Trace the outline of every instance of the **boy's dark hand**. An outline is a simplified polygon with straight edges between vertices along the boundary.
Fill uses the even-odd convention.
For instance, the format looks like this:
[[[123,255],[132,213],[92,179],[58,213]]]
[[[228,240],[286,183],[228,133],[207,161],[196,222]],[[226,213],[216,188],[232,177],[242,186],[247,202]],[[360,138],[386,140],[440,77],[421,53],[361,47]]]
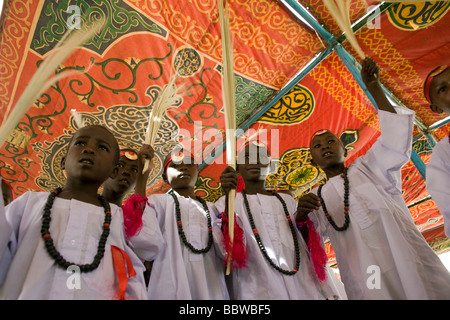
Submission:
[[[150,172],[152,168],[153,164],[152,160],[153,160],[155,153],[154,149],[150,145],[146,144],[143,144],[141,148],[138,152],[138,158],[139,162],[138,163],[139,172],[140,174],[143,170],[145,165],[146,160],[150,161],[150,163],[145,173],[143,173],[149,175]]]
[[[224,194],[228,194],[228,192],[232,189],[237,189],[238,179],[236,171],[232,167],[228,166],[222,173],[220,177],[221,186],[224,192]]]
[[[296,217],[296,221],[300,222],[306,220],[308,215],[311,211],[316,210],[320,207],[320,200],[318,196],[312,193],[308,193],[300,198],[298,201],[297,213]]]
[[[361,74],[363,82],[364,82],[367,87],[374,84],[378,84],[379,78],[379,68],[375,62],[371,59],[371,58],[367,57],[363,60],[362,65]]]

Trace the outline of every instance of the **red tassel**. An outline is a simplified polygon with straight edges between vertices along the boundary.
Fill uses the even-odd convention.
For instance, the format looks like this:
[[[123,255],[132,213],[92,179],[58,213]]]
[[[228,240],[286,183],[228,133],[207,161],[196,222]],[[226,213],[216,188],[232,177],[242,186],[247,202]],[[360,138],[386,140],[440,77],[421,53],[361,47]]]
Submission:
[[[306,224],[308,227],[308,246],[311,256],[311,260],[319,280],[322,282],[326,280],[326,265],[328,259],[324,249],[321,244],[321,239],[319,235],[314,226],[313,222],[308,218]]]
[[[245,189],[245,183],[242,177],[242,176],[239,175],[238,178],[238,182],[236,190],[237,194],[238,193]]]
[[[138,234],[141,229],[143,224],[142,220],[142,216],[145,206],[147,202],[147,198],[137,194],[133,194],[133,195],[129,197],[122,207],[124,219],[125,233],[127,239]]]
[[[231,268],[234,269],[246,268],[247,266],[248,257],[244,243],[244,232],[237,222],[235,218],[234,223],[234,240],[232,244],[229,237],[228,226],[229,219],[223,212],[219,215],[222,220],[222,224],[223,242],[226,252],[231,252]],[[227,256],[224,259],[224,264],[227,264]]]

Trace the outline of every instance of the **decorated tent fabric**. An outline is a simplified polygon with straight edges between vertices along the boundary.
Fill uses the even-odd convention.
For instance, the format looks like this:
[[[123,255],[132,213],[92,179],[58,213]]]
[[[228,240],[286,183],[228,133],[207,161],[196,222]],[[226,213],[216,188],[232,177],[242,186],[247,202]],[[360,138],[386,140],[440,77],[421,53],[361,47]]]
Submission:
[[[224,153],[220,153],[225,140],[223,103],[221,93],[221,62],[222,52],[217,2],[192,0],[157,0],[37,1],[11,0],[5,2],[1,20],[0,49],[0,118],[5,121],[34,73],[69,28],[77,27],[78,13],[90,21],[101,15],[107,17],[107,23],[102,32],[68,58],[54,73],[75,69],[80,73],[59,81],[38,98],[0,149],[0,176],[11,182],[16,197],[28,190],[49,190],[63,184],[65,179],[60,163],[71,134],[78,128],[70,111],[75,108],[88,124],[101,123],[114,132],[121,146],[138,149],[142,145],[152,105],[172,74],[179,73],[177,83],[186,85],[182,101],[167,112],[154,146],[156,153],[154,164],[148,183],[148,193],[164,192],[169,188],[161,179],[163,159],[176,143],[181,143],[193,153],[201,163],[197,192],[212,202],[222,195],[219,180],[220,173],[226,166]],[[357,55],[347,43],[321,1],[317,0],[306,1],[233,0],[229,2],[234,49],[236,81],[237,125],[249,130],[247,134],[265,138],[273,157],[274,167],[266,183],[269,188],[288,190],[297,197],[325,179],[323,173],[311,165],[308,147],[309,138],[317,129],[326,128],[338,133],[349,150],[348,163],[365,153],[379,136],[378,115],[371,101],[362,89],[355,73],[358,63],[353,60]],[[417,112],[414,149],[424,165],[428,163],[433,144],[449,134],[450,125],[435,125],[445,117],[431,113],[422,93],[422,84],[427,73],[438,64],[449,63],[450,36],[447,31],[450,20],[450,2],[382,4],[376,1],[352,0],[351,17],[353,22],[363,19],[356,32],[356,36],[364,52],[375,60],[381,69],[381,82],[403,105]],[[404,198],[419,229],[430,236],[427,240],[445,239],[441,233],[428,233],[443,227],[442,216],[425,189],[425,181],[415,162],[411,161],[402,169]],[[312,28],[300,20],[299,16],[316,21]],[[373,13],[370,20],[364,19],[368,11]],[[347,53],[347,64],[341,52]]]

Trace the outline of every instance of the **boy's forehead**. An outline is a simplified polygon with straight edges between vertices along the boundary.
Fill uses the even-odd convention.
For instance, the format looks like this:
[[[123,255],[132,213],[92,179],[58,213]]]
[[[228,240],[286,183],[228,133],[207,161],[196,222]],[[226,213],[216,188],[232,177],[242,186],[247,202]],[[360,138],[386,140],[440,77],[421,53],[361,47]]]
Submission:
[[[268,149],[265,144],[257,142],[251,142],[246,144],[240,149],[239,154],[246,153],[256,152],[260,153],[265,152],[268,154],[269,153]]]
[[[167,167],[171,163],[177,165],[182,163],[187,164],[193,164],[197,165],[197,164],[193,155],[189,152],[185,150],[176,149],[166,156],[166,157],[163,164],[163,172],[165,172]]]
[[[254,155],[265,156],[269,156],[269,154],[268,150],[264,146],[252,145],[247,145],[240,151],[238,155],[238,159],[243,159],[241,158],[247,155]]]
[[[196,164],[195,161],[195,159],[189,155],[183,155],[177,157],[175,156],[170,159],[169,163],[178,164],[184,163],[185,164]]]
[[[448,66],[446,65],[441,65],[430,72],[427,76],[424,83],[423,88],[423,92],[426,99],[429,103],[432,103],[431,95],[435,92],[434,88],[440,85],[439,83],[445,80],[448,80],[450,76],[450,71]]]
[[[127,163],[132,165],[136,165],[137,167],[138,163],[137,159],[135,160],[130,159],[124,156],[120,156],[119,161],[119,162],[123,163]]]
[[[111,140],[115,141],[115,138],[111,132],[105,128],[100,126],[87,126],[81,128],[75,132],[74,137],[85,137],[83,136],[90,137],[101,137],[106,140]]]
[[[92,125],[86,126],[81,128],[74,133],[69,144],[69,149],[75,139],[93,139],[99,142],[108,144],[114,151],[115,161],[118,161],[120,157],[119,154],[119,146],[117,141],[113,133],[106,128],[102,126],[98,125]]]
[[[445,68],[445,69],[436,75],[435,75],[431,81],[430,86],[433,87],[437,86],[440,82],[444,81],[448,81],[446,80],[450,79],[450,68],[448,67]]]
[[[332,137],[336,138],[335,134],[327,130],[316,133],[312,138],[311,141],[312,142],[323,139],[323,138],[327,138]]]

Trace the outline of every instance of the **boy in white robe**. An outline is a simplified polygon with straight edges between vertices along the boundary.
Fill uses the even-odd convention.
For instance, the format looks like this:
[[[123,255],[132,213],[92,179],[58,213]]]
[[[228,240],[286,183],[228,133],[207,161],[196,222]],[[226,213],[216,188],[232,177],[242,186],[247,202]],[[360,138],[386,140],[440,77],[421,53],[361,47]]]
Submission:
[[[305,220],[308,213],[312,211],[311,218],[316,220],[319,232],[325,237],[329,237],[335,253],[342,280],[349,299],[450,299],[450,275],[437,256],[428,245],[416,227],[402,196],[401,183],[401,167],[409,160],[411,149],[414,115],[412,111],[393,107],[386,98],[378,82],[378,66],[370,59],[366,58],[363,62],[361,74],[364,82],[375,99],[379,108],[379,118],[381,135],[366,154],[360,157],[346,169],[344,165],[345,149],[340,141],[334,134],[327,130],[318,133],[313,136],[310,147],[313,162],[325,171],[328,180],[321,190],[321,200],[318,196],[318,188],[299,199],[297,221]]]
[[[130,148],[125,148],[120,150],[120,156],[118,166],[118,172],[115,178],[108,178],[103,185],[103,195],[106,200],[122,208],[124,219],[125,235],[127,239],[141,231],[142,227],[142,212],[146,202],[146,189],[147,181],[153,164],[154,150],[149,144],[143,144],[138,153]],[[151,267],[151,262],[144,261],[145,270],[144,274],[146,285],[148,284]],[[135,192],[128,197],[124,204],[123,200],[133,188]],[[145,161],[149,161],[149,165],[144,172],[145,165]],[[151,229],[158,224],[154,223],[154,226],[150,226]],[[150,229],[150,236],[152,231]]]
[[[92,125],[81,128],[73,135],[61,166],[66,170],[67,180],[64,186],[51,192],[27,192],[7,206],[5,214],[0,213],[0,299],[146,299],[145,286],[143,276],[144,265],[127,245],[124,236],[122,210],[115,205],[110,205],[97,194],[98,188],[109,177],[115,177],[119,151],[116,139],[105,127]]]
[[[107,179],[103,185],[103,191],[102,195],[110,202],[115,204],[121,207],[123,204],[123,200],[132,190],[134,195],[135,193],[145,198],[146,192],[146,184],[153,164],[152,160],[154,156],[154,150],[150,145],[144,144],[138,152],[137,152],[130,148],[125,148],[120,150],[120,156],[118,166],[118,175],[113,179],[111,178]],[[144,165],[146,160],[150,161],[150,166],[144,173],[143,171]]]
[[[227,195],[229,190],[238,186],[237,171],[242,177],[245,185],[245,189],[237,193],[235,203],[236,220],[244,233],[245,248],[248,255],[245,267],[236,268],[232,272],[232,296],[237,300],[315,300],[334,299],[338,296],[330,287],[327,280],[321,283],[312,267],[306,244],[295,225],[294,216],[297,204],[295,200],[291,195],[283,193],[275,194],[265,189],[264,182],[268,173],[269,161],[266,148],[261,148],[250,142],[239,154],[236,172],[232,167],[226,167],[221,176],[221,185]],[[228,212],[227,196],[222,196],[215,204],[218,212]],[[261,241],[257,240],[257,233]],[[247,199],[249,207],[246,206]]]
[[[214,242],[221,243],[221,232],[213,234],[212,227],[217,219],[213,204],[195,196],[195,186],[198,176],[198,166],[188,152],[175,150],[164,161],[163,178],[172,188],[168,193],[149,195],[142,218],[145,227],[149,218],[156,217],[166,244],[164,249],[152,248],[152,244],[142,232],[129,239],[131,245],[139,256],[153,252],[156,256],[153,261],[148,289],[148,298],[152,300],[220,300],[229,299],[224,273],[225,273],[222,255]]]
[[[434,147],[426,171],[426,184],[427,190],[435,202],[444,218],[444,226],[446,235],[450,237],[450,135],[440,140]],[[424,84],[424,95],[429,103],[432,111],[439,114],[444,113],[450,116],[450,67],[443,65],[431,71],[427,77]]]

